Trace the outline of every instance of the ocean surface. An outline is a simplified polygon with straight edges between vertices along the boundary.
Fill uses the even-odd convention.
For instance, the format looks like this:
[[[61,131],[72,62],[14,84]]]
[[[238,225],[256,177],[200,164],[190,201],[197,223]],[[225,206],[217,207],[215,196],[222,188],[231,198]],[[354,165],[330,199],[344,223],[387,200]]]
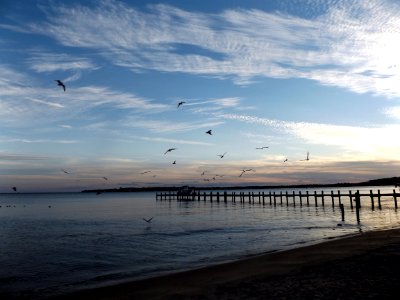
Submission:
[[[106,193],[99,195],[88,193],[42,194],[0,194],[0,297],[37,299],[81,289],[89,288],[160,275],[238,259],[253,255],[299,247],[337,237],[377,229],[400,227],[400,214],[394,207],[393,196],[382,197],[382,209],[378,210],[377,201],[372,212],[370,197],[362,197],[361,223],[357,224],[355,211],[351,211],[349,199],[342,196],[342,201],[345,206],[345,222],[341,222],[341,213],[335,198],[336,207],[332,208],[330,196],[325,197],[325,206],[314,207],[314,198],[310,196],[310,206],[300,205],[293,206],[291,198],[287,207],[285,198],[282,207],[279,199],[276,206],[270,206],[266,197],[266,205],[244,203],[192,201],[188,202],[168,201],[156,201],[155,192],[138,193]],[[381,193],[393,192],[394,187],[366,187],[350,189],[354,192],[358,189],[363,193],[380,189]],[[344,193],[348,193],[349,189],[337,189]],[[149,224],[142,218],[152,218]],[[325,194],[330,194],[330,189],[324,189]]]

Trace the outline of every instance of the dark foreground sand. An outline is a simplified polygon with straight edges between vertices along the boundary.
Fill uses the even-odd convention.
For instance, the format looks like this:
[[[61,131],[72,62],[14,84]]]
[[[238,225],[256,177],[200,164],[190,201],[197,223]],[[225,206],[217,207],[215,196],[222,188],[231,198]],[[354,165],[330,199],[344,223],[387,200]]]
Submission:
[[[235,262],[177,274],[96,289],[83,291],[64,296],[58,299],[197,299],[353,299],[400,299],[400,229],[395,229],[364,233],[355,236],[332,240],[324,243],[286,251],[267,254]]]

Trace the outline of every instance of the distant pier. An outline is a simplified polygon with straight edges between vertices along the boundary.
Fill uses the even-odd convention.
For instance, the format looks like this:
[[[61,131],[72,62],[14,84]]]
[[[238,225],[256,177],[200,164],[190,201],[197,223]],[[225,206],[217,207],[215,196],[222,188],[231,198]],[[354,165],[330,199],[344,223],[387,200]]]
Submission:
[[[363,206],[369,205],[373,211],[376,207],[382,210],[381,197],[392,197],[394,208],[398,209],[398,204],[397,200],[400,195],[394,189],[392,193],[381,193],[379,189],[375,192],[372,190],[368,193],[361,194],[358,189],[356,192],[349,190],[348,194],[339,190],[335,192],[333,190],[326,194],[324,191],[299,191],[261,192],[257,192],[213,191],[194,191],[187,195],[180,194],[179,191],[165,191],[156,193],[156,200],[163,201],[169,201],[173,200],[182,201],[197,201],[242,203],[269,205],[303,206],[304,205],[308,206],[312,205],[316,207],[330,205],[334,208],[336,205],[342,209],[344,202],[348,201],[351,210],[356,209],[357,215],[357,219],[359,222],[359,209]],[[368,205],[365,198],[369,198]],[[361,203],[361,197],[363,197],[363,203]]]

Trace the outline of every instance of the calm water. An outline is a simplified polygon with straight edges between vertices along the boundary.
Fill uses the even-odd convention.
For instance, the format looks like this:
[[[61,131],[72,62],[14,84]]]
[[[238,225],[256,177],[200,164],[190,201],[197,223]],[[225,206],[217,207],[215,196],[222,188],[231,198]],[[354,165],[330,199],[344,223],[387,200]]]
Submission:
[[[155,193],[116,193],[96,195],[92,194],[73,193],[69,194],[0,194],[0,296],[26,297],[33,299],[80,289],[147,277],[198,267],[271,251],[281,250],[318,242],[334,237],[380,228],[400,226],[400,217],[394,206],[393,197],[382,197],[382,210],[371,211],[369,198],[362,198],[361,224],[357,225],[355,213],[350,210],[348,198],[342,198],[346,212],[346,220],[341,227],[336,225],[342,221],[339,208],[332,209],[330,196],[325,199],[325,207],[314,207],[314,197],[310,197],[310,206],[288,206],[279,204],[275,207],[270,205],[231,203],[155,201]],[[361,192],[379,189],[374,187],[360,188]],[[392,192],[394,187],[380,188],[382,192]],[[141,219],[155,217],[150,225]],[[349,189],[341,189],[343,194]]]

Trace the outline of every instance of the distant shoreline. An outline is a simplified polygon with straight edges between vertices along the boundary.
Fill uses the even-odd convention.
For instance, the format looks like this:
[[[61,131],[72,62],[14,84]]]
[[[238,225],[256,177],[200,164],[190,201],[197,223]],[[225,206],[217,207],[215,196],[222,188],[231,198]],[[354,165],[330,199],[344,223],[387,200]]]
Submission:
[[[261,185],[239,186],[220,186],[216,187],[204,186],[192,186],[198,190],[234,190],[257,189],[284,189],[313,188],[341,187],[350,187],[373,186],[400,186],[400,177],[392,177],[390,178],[386,178],[370,180],[365,182],[353,183],[345,183],[323,184],[305,184],[283,185]],[[118,192],[134,192],[157,191],[174,191],[180,189],[180,186],[164,186],[160,187],[138,187],[140,188],[131,187],[107,189],[83,190],[82,193],[95,193],[99,192],[103,193]]]

